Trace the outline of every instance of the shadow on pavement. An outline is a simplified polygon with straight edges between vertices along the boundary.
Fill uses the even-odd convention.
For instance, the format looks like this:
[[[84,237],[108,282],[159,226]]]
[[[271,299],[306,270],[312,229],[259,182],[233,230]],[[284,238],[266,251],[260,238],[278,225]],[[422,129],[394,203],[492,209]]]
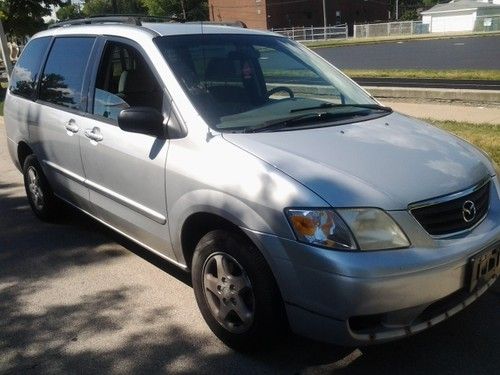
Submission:
[[[291,336],[285,339],[282,346],[267,353],[244,355],[228,349],[210,334],[199,336],[191,332],[188,320],[186,326],[169,323],[169,310],[141,306],[139,315],[133,301],[142,293],[141,288],[118,288],[68,297],[73,303],[55,304],[40,300],[51,283],[72,270],[100,263],[108,263],[131,255],[120,247],[115,242],[187,285],[191,285],[189,275],[80,213],[68,207],[63,209],[63,219],[51,224],[39,221],[32,213],[20,183],[5,183],[0,179],[0,337],[0,372],[27,373],[53,373],[86,372],[110,373],[203,372],[273,373],[280,371],[294,372],[300,368],[331,363],[348,355],[352,350],[314,343]],[[121,333],[125,326],[133,325],[137,315],[141,316],[140,329],[133,330],[124,337]],[[102,343],[97,337],[111,337],[120,335],[120,342],[111,344]],[[82,348],[80,342],[97,342],[95,347]],[[62,283],[60,293],[65,293]]]
[[[3,192],[10,189],[17,190],[24,189],[23,185],[12,183],[7,184],[0,181],[0,228],[2,235],[0,239],[0,261],[7,266],[0,273],[0,277],[20,275],[20,270],[13,264],[9,266],[9,261],[17,262],[23,256],[25,262],[35,261],[36,265],[24,264],[29,267],[29,273],[24,273],[25,277],[40,277],[58,273],[60,269],[70,265],[74,266],[106,260],[110,258],[128,255],[125,251],[116,250],[113,246],[103,247],[103,245],[117,242],[128,250],[140,256],[185,283],[190,284],[190,278],[186,273],[111,230],[82,213],[68,206],[63,205],[61,218],[53,223],[45,223],[38,220],[31,211],[27,198],[23,195],[13,195]],[[94,250],[99,245],[99,251]]]
[[[106,287],[96,290],[90,286],[93,281],[90,266],[117,264],[131,256],[130,251],[158,267],[184,284],[189,285],[188,275],[81,214],[70,209],[66,210],[64,220],[54,224],[46,224],[35,219],[21,190],[21,183],[3,182],[0,173],[0,373],[131,373],[135,374],[174,373],[330,373],[336,370],[342,373],[397,373],[414,374],[426,372],[473,374],[489,374],[497,372],[500,367],[500,322],[498,313],[500,309],[499,283],[468,310],[427,332],[399,342],[357,349],[325,345],[289,336],[277,347],[266,352],[249,355],[237,353],[225,347],[206,330],[191,326],[190,316],[180,316],[179,306],[190,301],[177,301],[171,304],[148,303],[149,294],[142,286],[134,286]],[[79,294],[70,293],[64,284],[66,273],[85,272]],[[51,293],[58,293],[56,300]]]

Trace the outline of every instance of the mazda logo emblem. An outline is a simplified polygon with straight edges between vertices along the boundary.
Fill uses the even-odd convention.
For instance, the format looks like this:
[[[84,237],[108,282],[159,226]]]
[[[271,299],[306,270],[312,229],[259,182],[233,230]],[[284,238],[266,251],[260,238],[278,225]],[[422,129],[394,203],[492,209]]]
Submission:
[[[465,222],[468,223],[472,222],[475,219],[477,211],[474,202],[468,200],[463,203],[462,208],[462,215]]]

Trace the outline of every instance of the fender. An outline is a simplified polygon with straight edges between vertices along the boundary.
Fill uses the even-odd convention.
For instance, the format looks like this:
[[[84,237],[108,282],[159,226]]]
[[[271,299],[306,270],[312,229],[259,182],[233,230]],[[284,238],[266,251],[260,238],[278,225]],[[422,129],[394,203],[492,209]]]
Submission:
[[[264,217],[242,201],[228,194],[214,190],[196,190],[185,194],[170,207],[169,214],[169,226],[170,236],[174,253],[179,262],[185,263],[181,240],[182,228],[185,222],[193,215],[199,213],[206,213],[218,216],[243,229],[250,229],[266,233],[272,233],[278,230],[288,237],[294,235],[288,226],[285,218],[281,212],[275,211],[271,217],[265,218]],[[275,228],[270,225],[271,222]]]

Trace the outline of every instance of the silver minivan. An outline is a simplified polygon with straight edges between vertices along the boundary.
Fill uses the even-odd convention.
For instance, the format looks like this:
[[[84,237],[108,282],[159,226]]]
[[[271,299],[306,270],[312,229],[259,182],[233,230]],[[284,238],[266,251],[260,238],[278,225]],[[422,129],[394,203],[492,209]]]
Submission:
[[[228,345],[241,350],[252,349],[279,337],[288,327],[297,334],[319,340],[350,345],[376,343],[404,337],[425,330],[465,308],[493,285],[500,273],[500,183],[498,171],[488,156],[468,143],[437,128],[384,107],[341,72],[309,49],[277,34],[227,26],[198,23],[131,23],[105,18],[68,22],[35,35],[25,48],[13,72],[5,104],[5,120],[10,154],[16,166],[23,172],[27,196],[34,213],[44,221],[58,216],[62,200],[191,274],[195,296],[204,319],[215,334]]]

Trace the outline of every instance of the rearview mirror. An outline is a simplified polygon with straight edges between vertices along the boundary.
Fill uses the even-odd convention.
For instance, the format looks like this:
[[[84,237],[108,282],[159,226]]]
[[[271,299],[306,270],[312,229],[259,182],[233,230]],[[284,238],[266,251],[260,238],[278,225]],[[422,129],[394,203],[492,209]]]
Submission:
[[[123,131],[152,135],[159,137],[164,135],[163,116],[159,111],[151,107],[131,107],[120,112],[118,118],[118,125]]]

